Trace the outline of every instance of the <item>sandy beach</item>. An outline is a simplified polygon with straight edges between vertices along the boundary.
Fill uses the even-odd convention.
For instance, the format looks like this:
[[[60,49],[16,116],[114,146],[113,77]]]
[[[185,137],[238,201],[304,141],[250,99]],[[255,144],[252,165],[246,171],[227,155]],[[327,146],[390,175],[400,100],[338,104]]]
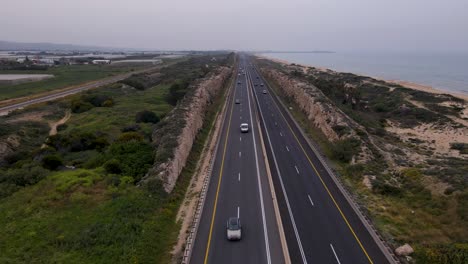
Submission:
[[[460,98],[468,102],[468,95],[460,93],[450,91],[446,91],[434,88],[430,86],[415,83],[407,81],[401,80],[388,80],[371,76],[368,76],[375,79],[382,80],[387,82],[396,84],[412,89],[437,94],[449,94],[455,97]],[[280,59],[270,57],[263,55],[256,55],[257,57],[277,62],[283,64],[291,64],[292,62]],[[313,67],[322,70],[328,70],[335,71],[335,70],[323,67],[319,67],[312,65],[293,63],[305,67]],[[365,76],[361,74],[357,74],[357,75]]]

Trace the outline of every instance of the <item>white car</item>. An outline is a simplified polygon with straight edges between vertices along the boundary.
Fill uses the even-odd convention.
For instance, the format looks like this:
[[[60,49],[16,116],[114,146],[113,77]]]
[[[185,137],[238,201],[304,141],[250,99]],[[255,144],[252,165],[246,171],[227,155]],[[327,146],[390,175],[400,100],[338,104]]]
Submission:
[[[241,226],[240,219],[236,217],[230,217],[227,222],[227,227],[226,225],[227,233],[227,239],[230,240],[240,240],[241,238],[242,227]]]
[[[265,90],[263,90],[263,94],[267,94],[267,91]]]
[[[243,123],[240,125],[240,129],[242,133],[247,133],[249,131],[249,127],[247,123]]]

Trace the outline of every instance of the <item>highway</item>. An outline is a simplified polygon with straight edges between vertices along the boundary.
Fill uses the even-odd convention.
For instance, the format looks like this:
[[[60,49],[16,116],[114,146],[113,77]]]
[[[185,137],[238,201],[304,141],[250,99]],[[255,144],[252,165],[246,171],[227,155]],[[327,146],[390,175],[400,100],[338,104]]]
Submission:
[[[310,147],[294,122],[266,82],[253,65],[248,67],[247,76],[252,84],[256,105],[260,114],[261,130],[263,134],[274,184],[279,205],[290,256],[292,263],[390,263],[389,256],[384,254],[380,244],[375,241],[373,237],[338,187],[327,170]]]
[[[277,222],[275,216],[272,197],[259,136],[258,124],[255,120],[255,105],[251,88],[248,85],[246,74],[240,71],[228,97],[228,103],[209,185],[197,233],[191,254],[190,263],[240,263],[244,264],[253,263],[284,263],[284,259]],[[242,239],[238,241],[228,241],[226,237],[226,223],[229,217],[236,217],[240,218],[242,226]],[[249,133],[240,133],[240,123],[249,123]],[[245,57],[241,55],[239,65],[242,69],[246,69]],[[237,98],[241,102],[238,104],[234,103]]]

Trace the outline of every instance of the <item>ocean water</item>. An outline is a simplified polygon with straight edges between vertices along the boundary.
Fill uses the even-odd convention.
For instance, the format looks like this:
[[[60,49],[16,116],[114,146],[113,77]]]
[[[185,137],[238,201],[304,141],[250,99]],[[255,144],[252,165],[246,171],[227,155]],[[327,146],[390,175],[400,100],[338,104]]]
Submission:
[[[319,67],[323,67],[342,72],[351,72],[357,74],[369,76],[387,80],[394,80],[407,81],[432,87],[444,91],[468,94],[468,53],[394,53],[360,52],[337,52],[335,53],[264,53],[263,56],[285,60],[294,63],[302,64]]]

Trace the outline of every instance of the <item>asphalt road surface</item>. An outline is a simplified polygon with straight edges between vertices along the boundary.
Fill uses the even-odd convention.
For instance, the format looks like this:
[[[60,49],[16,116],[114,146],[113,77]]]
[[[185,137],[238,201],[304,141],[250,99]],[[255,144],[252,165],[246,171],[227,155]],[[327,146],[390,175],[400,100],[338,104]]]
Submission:
[[[275,214],[259,137],[258,125],[255,121],[255,105],[252,93],[247,81],[247,75],[240,70],[228,100],[228,105],[222,129],[221,135],[209,186],[191,256],[190,263],[240,263],[244,264],[271,263],[284,263],[284,259]],[[237,215],[240,219],[242,226],[242,239],[238,241],[228,241],[226,235],[226,223],[229,217],[236,217]],[[249,123],[249,133],[240,133],[240,123]],[[241,56],[239,65],[242,69],[246,68],[245,57]],[[238,104],[234,103],[237,98],[241,102]]]
[[[286,111],[255,67],[249,63],[247,70],[247,76],[253,84],[256,105],[259,110],[261,118],[261,125],[272,173],[290,256],[292,263],[389,263],[388,259],[343,195],[323,165],[312,150]]]

